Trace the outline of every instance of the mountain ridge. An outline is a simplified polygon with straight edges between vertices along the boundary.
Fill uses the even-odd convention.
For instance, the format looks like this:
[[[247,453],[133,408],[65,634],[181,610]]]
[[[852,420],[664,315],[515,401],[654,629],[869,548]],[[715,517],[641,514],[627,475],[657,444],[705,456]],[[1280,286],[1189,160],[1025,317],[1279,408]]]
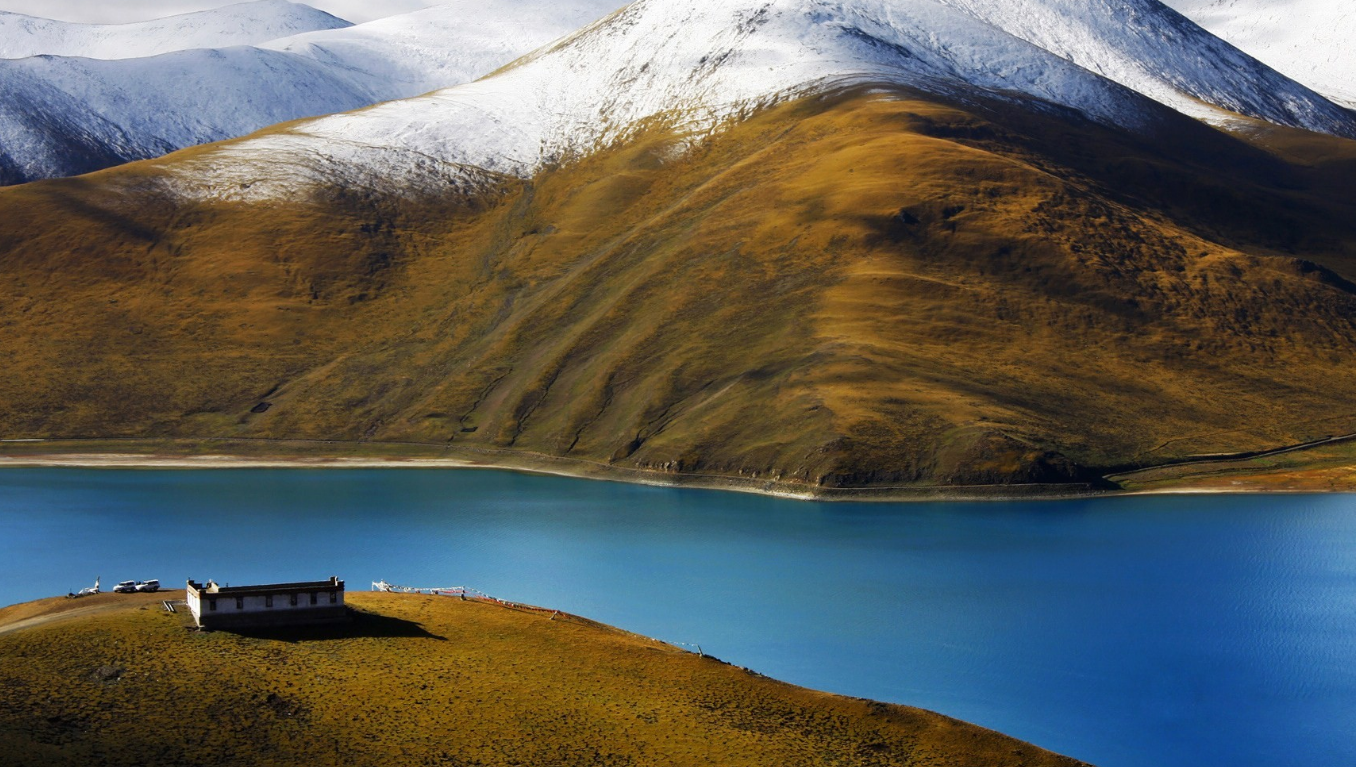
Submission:
[[[699,133],[761,105],[854,83],[877,82],[950,94],[972,92],[1046,102],[1053,108],[1074,110],[1093,120],[1143,132],[1162,122],[1164,111],[1145,94],[1193,116],[1211,114],[1228,124],[1250,117],[1356,137],[1356,116],[1217,40],[1155,0],[1118,0],[1084,24],[1051,25],[1041,33],[1009,0],[867,0],[830,5],[809,0],[730,0],[712,4],[642,0],[484,79],[423,96],[305,122],[223,147],[219,158],[190,168],[193,185],[211,185],[218,174],[218,194],[239,194],[238,174],[261,175],[249,169],[254,161],[304,177],[363,161],[344,158],[355,147],[375,147],[389,164],[362,169],[400,185],[407,169],[423,174],[429,161],[521,176],[622,138],[631,127],[657,119]],[[1116,29],[1111,8],[1142,13],[1144,30],[1129,44]],[[1038,6],[1059,17],[1069,15],[1066,0],[1043,0]],[[268,193],[290,194],[281,180]],[[1184,39],[1194,46],[1186,53],[1174,52]],[[1166,64],[1148,55],[1164,52]],[[1120,77],[1120,83],[1087,67]],[[1223,56],[1222,64],[1199,64]]]
[[[804,0],[638,3],[624,10],[612,26],[593,24],[561,44],[512,62],[513,58],[573,30],[612,6],[611,0],[584,0],[570,4],[456,3],[349,27],[299,34],[243,50],[182,51],[157,57],[101,63],[47,58],[0,62],[0,81],[26,108],[0,115],[1,184],[80,173],[117,160],[145,159],[176,148],[235,137],[274,124],[419,94],[495,72],[497,79],[392,107],[379,125],[368,111],[315,123],[311,131],[335,145],[364,144],[390,156],[413,147],[416,158],[518,174],[620,135],[626,125],[688,108],[693,126],[706,126],[764,102],[850,81],[878,80],[941,90],[960,85],[1043,99],[1110,123],[1141,124],[1153,112],[1116,89],[1124,87],[1198,118],[1227,126],[1253,119],[1356,136],[1356,116],[1221,42],[1155,0],[1125,0],[1089,7],[1067,0],[1020,4],[1005,0],[867,0],[845,5]],[[262,98],[249,83],[269,82],[273,97]],[[392,132],[415,146],[384,146]],[[486,147],[490,134],[518,133]],[[449,124],[440,134],[426,126],[430,121]],[[682,35],[699,27],[708,35]],[[303,146],[302,155],[325,147]]]

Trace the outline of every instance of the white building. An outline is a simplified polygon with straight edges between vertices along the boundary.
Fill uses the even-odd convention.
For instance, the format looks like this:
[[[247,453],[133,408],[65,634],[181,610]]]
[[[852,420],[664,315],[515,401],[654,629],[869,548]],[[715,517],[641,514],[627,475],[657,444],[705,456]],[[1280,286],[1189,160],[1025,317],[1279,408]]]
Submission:
[[[187,581],[187,603],[198,626],[210,629],[264,628],[287,626],[314,625],[344,622],[349,618],[344,602],[344,582],[333,576],[329,581],[223,587],[210,579],[205,586],[192,580]]]

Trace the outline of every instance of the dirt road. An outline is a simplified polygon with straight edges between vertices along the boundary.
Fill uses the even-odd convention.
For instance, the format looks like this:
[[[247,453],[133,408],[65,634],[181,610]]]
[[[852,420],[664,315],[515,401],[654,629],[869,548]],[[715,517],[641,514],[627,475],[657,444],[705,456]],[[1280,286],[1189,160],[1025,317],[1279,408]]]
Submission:
[[[112,592],[78,598],[56,597],[0,608],[0,635],[16,631],[111,611],[135,603],[160,609],[160,603],[165,600],[182,600],[185,596],[184,590],[164,590],[154,593],[116,594]]]

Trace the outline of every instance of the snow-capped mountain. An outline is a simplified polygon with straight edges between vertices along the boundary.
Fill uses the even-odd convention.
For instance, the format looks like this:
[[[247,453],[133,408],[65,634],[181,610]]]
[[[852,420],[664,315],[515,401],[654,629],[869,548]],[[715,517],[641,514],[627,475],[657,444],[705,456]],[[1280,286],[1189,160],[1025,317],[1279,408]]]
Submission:
[[[617,0],[581,0],[563,7],[541,0],[525,2],[459,0],[448,4],[361,25],[329,28],[269,41],[263,45],[185,50],[154,56],[111,60],[45,55],[0,61],[0,142],[0,184],[72,175],[132,160],[150,158],[188,146],[236,137],[280,122],[353,109],[475,79],[544,44],[569,33],[613,8]],[[269,0],[222,9],[215,17],[246,18],[245,10],[307,8]],[[155,36],[175,25],[156,27],[149,21],[141,28],[143,50],[171,44]]]
[[[351,26],[349,22],[306,5],[279,0],[257,0],[250,2],[141,22],[109,25],[72,23],[0,11],[0,59],[14,59],[42,55],[116,59],[144,57],[182,50],[255,44],[312,31],[336,29]]]
[[[1356,4],[1346,0],[1164,0],[1168,4],[1211,32],[1281,72],[1331,98],[1356,107],[1356,49],[1351,39],[1356,30]]]
[[[889,83],[949,94],[981,92],[1077,111],[1091,119],[1132,129],[1147,129],[1162,112],[1146,96],[1200,118],[1225,119],[1233,112],[1285,125],[1356,137],[1356,116],[1251,59],[1154,0],[900,0],[642,0],[491,77],[421,97],[314,120],[231,145],[193,165],[191,173],[216,180],[215,194],[285,195],[293,184],[323,181],[334,172],[399,184],[460,177],[467,168],[526,177],[542,166],[615,140],[640,122],[661,119],[679,128],[701,131],[750,107],[850,84]]]

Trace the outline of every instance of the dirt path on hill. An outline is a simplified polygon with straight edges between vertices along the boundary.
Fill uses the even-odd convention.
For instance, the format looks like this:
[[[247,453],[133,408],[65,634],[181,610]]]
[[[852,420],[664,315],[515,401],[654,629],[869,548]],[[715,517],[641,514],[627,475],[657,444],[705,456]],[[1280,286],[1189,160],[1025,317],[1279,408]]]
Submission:
[[[182,591],[163,591],[150,594],[118,594],[106,593],[73,599],[62,597],[56,597],[0,608],[0,635],[29,628],[126,609],[131,606],[160,608],[160,603],[165,600],[175,601],[182,600],[184,595]]]
[[[1320,447],[1356,441],[1356,433],[1332,436],[1303,443],[1261,450],[1194,456],[1144,467],[1109,473],[1103,477],[1111,481],[1117,481],[1160,470],[1233,463],[1268,458],[1289,453],[1298,452]]]

